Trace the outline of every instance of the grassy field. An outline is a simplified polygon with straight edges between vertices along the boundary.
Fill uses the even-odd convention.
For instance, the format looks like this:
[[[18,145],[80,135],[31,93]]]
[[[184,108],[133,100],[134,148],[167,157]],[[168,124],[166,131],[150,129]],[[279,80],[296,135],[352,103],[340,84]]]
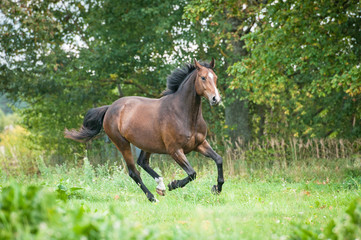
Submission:
[[[83,236],[89,239],[211,239],[290,239],[296,226],[300,225],[321,231],[328,222],[345,211],[351,201],[361,196],[360,186],[361,182],[360,160],[308,161],[300,161],[286,168],[270,167],[241,166],[242,170],[237,175],[229,176],[226,166],[226,181],[222,195],[216,196],[211,194],[211,188],[216,180],[216,170],[212,163],[200,164],[198,159],[191,159],[198,173],[196,181],[190,183],[185,188],[167,192],[165,197],[157,196],[159,202],[155,204],[149,202],[139,188],[120,166],[107,166],[92,167],[86,160],[82,167],[74,168],[67,166],[48,167],[39,162],[40,173],[33,176],[20,175],[15,179],[1,174],[2,200],[12,198],[8,206],[18,206],[18,209],[9,210],[8,220],[1,220],[6,229],[1,231],[2,239],[42,239],[46,238],[59,239],[78,239]],[[184,177],[183,171],[171,163],[166,169],[167,160],[162,160],[155,169],[160,172],[162,167],[166,184],[173,179],[178,179]],[[143,181],[154,194],[157,183],[142,170]],[[31,185],[42,186],[39,192],[32,202],[27,198],[30,193],[26,193]],[[18,222],[12,222],[10,215],[15,215],[21,220],[29,212],[29,219],[12,229]],[[36,205],[27,210],[23,210],[18,200],[22,195],[27,205]],[[13,193],[6,195],[4,189],[11,184],[15,190],[19,192],[19,196]],[[32,222],[31,218],[44,211],[47,213],[38,221]],[[4,212],[0,217],[4,219]]]

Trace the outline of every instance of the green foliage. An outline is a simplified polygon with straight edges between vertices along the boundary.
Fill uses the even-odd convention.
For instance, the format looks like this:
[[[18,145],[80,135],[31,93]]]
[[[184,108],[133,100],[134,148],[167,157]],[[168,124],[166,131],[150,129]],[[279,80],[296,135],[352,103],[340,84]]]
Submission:
[[[87,157],[86,157],[82,160],[84,161],[83,168],[84,173],[86,177],[87,182],[92,182],[95,176],[95,174],[94,170]]]
[[[195,27],[199,29],[195,36],[195,40],[199,46],[206,45],[205,54],[214,56],[217,60],[218,87],[223,95],[223,100],[225,108],[221,110],[223,114],[220,113],[220,109],[216,110],[217,115],[221,116],[214,121],[222,124],[212,126],[217,136],[224,136],[235,141],[240,137],[247,141],[251,139],[251,122],[248,116],[254,106],[250,105],[245,98],[244,89],[232,89],[228,87],[234,78],[227,73],[227,68],[247,56],[249,53],[244,47],[244,40],[240,38],[249,33],[255,22],[259,13],[263,7],[262,1],[219,1],[207,0],[205,1],[190,1],[185,8],[184,17],[191,20]],[[209,117],[209,121],[212,122],[213,118]],[[210,113],[205,111],[206,116]],[[215,115],[212,111],[212,117]]]
[[[302,169],[295,164],[286,169],[271,167],[255,168],[248,166],[242,166],[247,175],[230,176],[227,172],[224,189],[221,195],[212,195],[210,189],[216,181],[216,167],[214,163],[202,169],[195,164],[198,179],[181,189],[167,193],[165,197],[157,197],[161,201],[156,204],[149,203],[140,189],[128,175],[127,173],[115,166],[111,166],[106,170],[106,166],[90,167],[96,174],[92,181],[86,181],[88,177],[82,168],[76,168],[64,166],[44,167],[43,172],[48,173],[37,176],[26,176],[13,183],[6,179],[0,178],[1,191],[0,196],[0,239],[159,239],[266,239],[270,237],[277,239],[286,239],[293,235],[292,230],[294,223],[303,223],[313,228],[304,228],[317,235],[321,233],[319,229],[335,218],[335,228],[344,229],[350,227],[357,228],[360,216],[359,202],[355,210],[349,209],[353,218],[345,221],[343,216],[334,218],[349,205],[351,200],[359,195],[359,190],[352,188],[342,188],[342,181],[347,178],[347,174],[354,177],[360,176],[359,164],[346,161],[323,161],[314,159],[307,161]],[[166,183],[184,176],[182,170],[166,161],[168,171],[163,176]],[[142,179],[152,192],[155,192],[156,184],[153,178],[141,170]],[[70,190],[69,186],[82,186],[82,191],[75,190],[69,199]],[[63,193],[65,202],[58,198],[58,190]],[[205,161],[205,159],[193,157],[190,161]],[[152,159],[151,164],[157,165]]]
[[[263,12],[263,18],[259,20],[259,25],[256,31],[244,36],[247,50],[253,52],[250,56],[236,63],[228,70],[235,78],[231,87],[245,89],[248,93],[246,98],[257,104],[265,104],[269,112],[266,117],[266,121],[274,124],[266,125],[266,132],[273,135],[290,135],[308,137],[356,137],[360,135],[361,127],[359,119],[361,115],[360,102],[360,68],[361,36],[359,28],[360,23],[360,1],[339,2],[313,1],[276,1],[266,6]]]
[[[63,139],[64,128],[76,128],[81,124],[82,116],[92,107],[109,104],[122,95],[141,95],[158,97],[165,86],[165,78],[173,67],[168,64],[168,59],[174,59],[183,57],[176,54],[174,46],[181,34],[178,30],[186,26],[186,21],[181,18],[183,11],[184,2],[161,1],[149,3],[145,1],[74,1],[63,4],[54,4],[52,0],[19,4],[12,1],[5,1],[2,5],[2,12],[5,16],[0,31],[2,42],[0,49],[7,56],[0,72],[0,89],[6,92],[11,99],[26,102],[28,107],[19,111],[23,118],[23,123],[31,132],[34,141],[55,155],[64,155],[84,149],[84,145],[67,144],[71,141]],[[59,163],[63,160],[59,156]]]
[[[84,188],[78,187],[74,187],[68,188],[62,184],[60,183],[57,187],[56,191],[57,195],[57,198],[62,200],[66,202],[68,199],[76,195],[76,192],[83,189]]]
[[[129,95],[139,95],[158,98],[165,87],[166,77],[172,69],[184,62],[188,62],[194,57],[205,60],[216,58],[216,72],[219,78],[218,85],[225,104],[224,107],[212,108],[207,104],[203,104],[204,115],[208,123],[210,136],[242,137],[242,130],[248,133],[252,127],[252,138],[277,137],[357,138],[361,133],[360,42],[360,1],[337,2],[317,1],[215,1],[211,0],[199,1],[144,1],[78,0],[61,2],[52,0],[36,1],[18,1],[4,0],[2,4],[3,23],[0,27],[0,50],[2,54],[0,72],[0,88],[12,102],[22,102],[27,106],[17,111],[21,116],[22,123],[31,133],[32,141],[47,152],[57,163],[61,163],[73,153],[83,154],[88,146],[77,144],[63,138],[63,128],[76,128],[80,126],[83,116],[89,108],[110,104],[119,97]],[[98,141],[93,149],[105,147],[103,141]]]
[[[8,187],[3,188],[0,197],[0,235],[1,239],[11,239],[28,237],[33,234],[37,235],[41,223],[53,220],[59,215],[55,203],[55,199],[53,195],[43,192],[38,186],[29,186],[24,192],[19,184],[13,184]]]
[[[0,165],[2,172],[8,175],[33,174],[38,171],[38,166],[37,161],[39,157],[44,153],[38,150],[36,145],[29,139],[29,132],[23,128],[15,125],[13,129],[9,129],[1,133],[0,134],[0,144],[2,148],[0,154]]]
[[[361,234],[361,199],[356,199],[351,203],[346,211],[342,215],[337,218],[330,221],[325,227],[322,232],[317,230],[308,228],[304,226],[297,226],[294,231],[294,232],[290,239],[301,239],[303,240],[310,239],[357,239]]]
[[[2,132],[5,126],[5,116],[4,112],[0,109],[0,132]]]
[[[29,186],[24,189],[18,184],[13,184],[3,189],[0,196],[0,235],[1,239],[42,239],[46,238],[57,239],[112,239],[126,236],[130,238],[139,237],[142,239],[155,239],[157,234],[151,230],[146,233],[142,233],[142,229],[130,223],[123,222],[123,217],[119,212],[115,212],[114,208],[110,207],[109,214],[102,214],[92,213],[88,207],[83,205],[72,208],[68,208],[60,202],[55,201],[56,195],[36,186]]]
[[[4,94],[2,96],[0,92],[0,110],[1,110],[6,114],[11,114],[12,112],[11,108],[9,106],[10,101],[8,100]]]
[[[12,128],[19,122],[19,118],[17,114],[4,114],[4,113],[0,108],[0,133],[4,131],[5,129],[5,127]],[[1,139],[0,137],[0,141],[1,143]]]

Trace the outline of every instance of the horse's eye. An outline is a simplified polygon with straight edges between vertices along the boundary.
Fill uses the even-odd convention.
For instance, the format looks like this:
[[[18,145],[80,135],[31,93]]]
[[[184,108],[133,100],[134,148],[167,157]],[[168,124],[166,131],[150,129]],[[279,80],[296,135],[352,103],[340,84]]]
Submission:
[[[204,82],[206,79],[205,77],[201,77],[201,78]]]

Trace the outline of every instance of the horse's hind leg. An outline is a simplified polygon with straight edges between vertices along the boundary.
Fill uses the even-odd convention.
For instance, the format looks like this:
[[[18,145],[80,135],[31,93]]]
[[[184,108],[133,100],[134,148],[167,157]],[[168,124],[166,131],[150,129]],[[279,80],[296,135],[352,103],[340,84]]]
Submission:
[[[165,194],[165,186],[163,182],[163,178],[158,175],[149,165],[149,159],[151,154],[142,150],[138,158],[137,163],[140,166],[151,176],[154,178],[158,185],[157,184],[156,190],[159,195],[164,196]]]
[[[115,136],[111,137],[111,138],[123,156],[127,165],[129,175],[140,187],[143,191],[147,197],[149,201],[154,202],[158,201],[157,200],[154,196],[147,188],[144,184],[140,176],[139,172],[136,168],[132,155],[130,144],[126,139],[121,136],[119,137],[113,137]]]
[[[169,191],[173,190],[180,187],[183,187],[191,181],[195,180],[196,178],[196,173],[194,169],[191,166],[182,150],[178,150],[173,154],[172,155],[173,159],[183,168],[188,175],[187,177],[181,180],[175,180],[168,184]]]

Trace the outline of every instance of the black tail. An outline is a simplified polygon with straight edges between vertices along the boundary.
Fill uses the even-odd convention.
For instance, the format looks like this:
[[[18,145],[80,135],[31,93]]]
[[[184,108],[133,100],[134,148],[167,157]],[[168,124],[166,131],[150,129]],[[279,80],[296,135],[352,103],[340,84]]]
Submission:
[[[83,124],[79,131],[77,131],[74,129],[71,130],[65,129],[65,137],[77,141],[82,142],[86,142],[92,139],[101,131],[103,123],[104,116],[109,107],[109,105],[105,106],[104,106],[96,108],[90,109],[86,114],[84,118]]]

